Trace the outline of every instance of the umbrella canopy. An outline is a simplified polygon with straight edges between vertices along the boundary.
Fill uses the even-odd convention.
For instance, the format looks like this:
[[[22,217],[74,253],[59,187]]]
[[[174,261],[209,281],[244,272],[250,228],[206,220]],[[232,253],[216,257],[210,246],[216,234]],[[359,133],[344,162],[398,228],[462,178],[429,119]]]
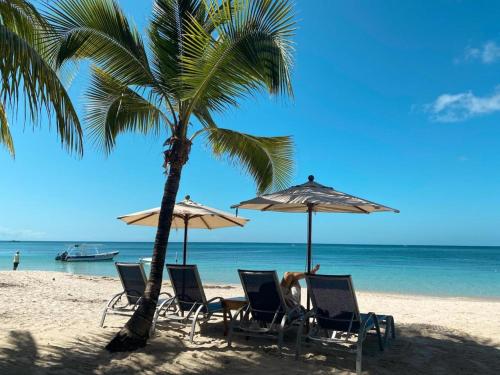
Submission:
[[[184,240],[183,263],[186,264],[187,250],[187,234],[188,228],[207,229],[211,230],[219,228],[236,226],[243,227],[249,220],[245,218],[235,216],[232,214],[191,201],[189,194],[183,201],[176,203],[174,210],[171,228],[179,229],[184,227]],[[129,214],[118,217],[118,219],[124,221],[127,225],[158,226],[160,207],[155,208]]]
[[[351,195],[336,190],[331,187],[324,186],[314,181],[314,176],[310,175],[306,183],[294,186],[284,190],[260,196],[240,203],[231,207],[236,208],[250,209],[264,211],[271,211],[295,213],[308,213],[307,268],[308,273],[311,269],[312,217],[312,212],[343,213],[347,213],[370,214],[370,213],[387,211],[399,213],[398,210]]]

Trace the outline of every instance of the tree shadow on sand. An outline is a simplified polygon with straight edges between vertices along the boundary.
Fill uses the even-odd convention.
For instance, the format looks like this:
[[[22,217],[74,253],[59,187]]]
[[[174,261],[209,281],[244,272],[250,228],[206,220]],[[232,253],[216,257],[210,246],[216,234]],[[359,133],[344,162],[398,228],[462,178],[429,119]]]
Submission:
[[[294,360],[294,334],[289,335],[286,342],[287,347],[281,356],[269,340],[236,338],[233,348],[227,348],[222,332],[222,324],[212,324],[203,330],[203,335],[196,335],[196,344],[189,344],[185,334],[164,329],[143,349],[130,353],[110,354],[102,348],[114,333],[109,330],[94,330],[67,342],[47,343],[38,343],[29,331],[10,331],[0,345],[0,375],[39,374],[234,374],[258,374],[262,373],[285,374],[345,374],[354,373],[354,355],[321,349],[307,344],[303,346],[303,355],[298,361]],[[500,367],[500,348],[492,343],[442,328],[425,325],[408,325],[399,327],[397,339],[383,352],[378,351],[376,340],[372,337],[367,338],[363,360],[364,374],[479,374],[484,375],[497,374]]]

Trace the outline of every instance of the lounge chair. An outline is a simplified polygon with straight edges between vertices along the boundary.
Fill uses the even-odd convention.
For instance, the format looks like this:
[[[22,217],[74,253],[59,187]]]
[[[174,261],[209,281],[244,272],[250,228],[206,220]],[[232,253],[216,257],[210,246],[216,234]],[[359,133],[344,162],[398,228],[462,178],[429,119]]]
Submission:
[[[165,302],[157,309],[151,330],[150,335],[154,333],[156,322],[159,317],[166,319],[168,324],[183,326],[191,325],[190,342],[193,342],[195,332],[197,323],[202,324],[206,323],[213,317],[218,316],[222,317],[223,311],[222,298],[217,296],[207,301],[196,265],[183,265],[167,264],[166,266],[174,292],[174,298]]]
[[[147,281],[142,263],[132,263],[116,262],[115,265],[121,282],[123,287],[123,291],[114,295],[108,302],[103,312],[100,324],[101,328],[103,326],[107,314],[123,315],[128,316],[133,314],[143,297]],[[166,300],[173,298],[169,293],[160,293],[168,298],[164,299]],[[158,303],[161,304],[164,300],[160,299]]]
[[[317,343],[338,350],[342,350],[352,353],[356,353],[356,373],[360,375],[362,366],[362,345],[369,331],[376,331],[379,347],[382,352],[390,337],[394,339],[395,335],[394,318],[389,315],[377,315],[372,312],[363,315],[359,311],[352,280],[350,275],[341,276],[331,275],[306,275],[306,281],[313,308],[304,318],[304,323],[312,318],[312,324],[306,337],[310,343]],[[297,337],[296,358],[300,355],[302,339],[302,324]],[[383,339],[380,328],[381,324],[386,328]]]
[[[291,308],[285,302],[279,282],[275,271],[258,271],[238,270],[241,281],[248,303],[249,304],[238,311],[231,322],[229,333],[227,337],[228,342],[228,346],[231,346],[232,340],[234,334],[240,334],[247,337],[266,337],[278,339],[278,347],[281,352],[283,345],[283,338],[284,332],[300,322],[303,315],[303,310],[301,306]],[[239,321],[236,317],[240,316]]]

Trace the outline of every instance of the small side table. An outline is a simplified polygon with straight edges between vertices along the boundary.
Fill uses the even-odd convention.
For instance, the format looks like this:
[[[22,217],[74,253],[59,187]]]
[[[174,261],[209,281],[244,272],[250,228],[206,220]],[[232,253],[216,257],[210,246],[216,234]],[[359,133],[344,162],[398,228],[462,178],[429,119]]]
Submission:
[[[247,299],[244,297],[233,297],[231,298],[227,298],[222,301],[223,312],[224,332],[224,336],[227,336],[228,330],[228,321],[227,317],[229,316],[232,321],[231,309],[232,310],[238,310],[243,307],[247,304]]]

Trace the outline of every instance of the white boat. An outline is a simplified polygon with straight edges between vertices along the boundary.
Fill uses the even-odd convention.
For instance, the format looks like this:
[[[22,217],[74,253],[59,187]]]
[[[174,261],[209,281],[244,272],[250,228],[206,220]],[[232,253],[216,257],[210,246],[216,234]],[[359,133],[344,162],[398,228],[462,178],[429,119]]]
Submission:
[[[144,258],[140,258],[140,262],[143,263],[150,263],[152,262],[152,258],[150,257],[142,257]]]
[[[119,254],[119,251],[100,252],[96,245],[79,244],[75,244],[70,246],[65,250],[61,252],[56,256],[55,260],[70,262],[93,261],[102,261],[113,260],[114,257]]]

